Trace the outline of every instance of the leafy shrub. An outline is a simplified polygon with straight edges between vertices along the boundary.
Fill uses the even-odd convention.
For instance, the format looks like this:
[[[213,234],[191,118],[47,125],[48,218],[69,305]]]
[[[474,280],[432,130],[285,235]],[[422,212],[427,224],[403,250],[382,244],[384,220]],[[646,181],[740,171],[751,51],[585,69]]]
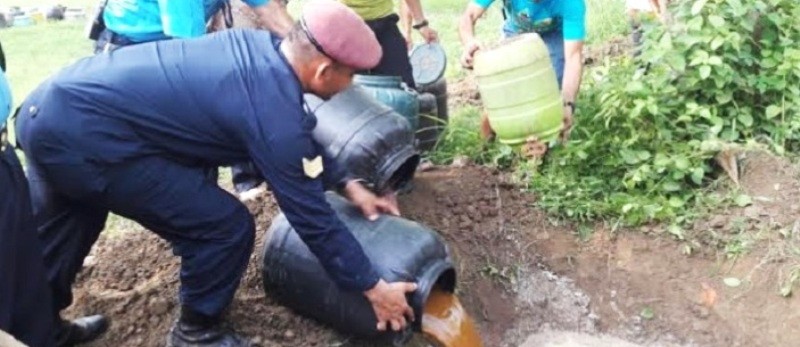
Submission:
[[[655,24],[647,28],[647,38],[641,57],[635,61],[626,59],[588,71],[580,98],[576,129],[568,146],[557,148],[530,181],[543,207],[562,216],[583,220],[620,217],[625,224],[634,225],[652,221],[682,222],[694,213],[707,196],[701,193],[711,180],[714,167],[711,158],[727,143],[763,142],[779,154],[800,149],[800,23],[800,0],[745,0],[712,0],[678,1],[671,10],[675,21],[669,28]]]

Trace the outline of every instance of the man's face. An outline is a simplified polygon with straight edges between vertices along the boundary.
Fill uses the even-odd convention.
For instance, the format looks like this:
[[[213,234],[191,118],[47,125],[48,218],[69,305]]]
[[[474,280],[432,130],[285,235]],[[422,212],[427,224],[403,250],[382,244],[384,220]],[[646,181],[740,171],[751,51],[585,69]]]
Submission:
[[[352,68],[347,67],[334,63],[330,59],[326,59],[317,66],[316,71],[309,85],[312,93],[326,100],[350,86],[355,72]]]

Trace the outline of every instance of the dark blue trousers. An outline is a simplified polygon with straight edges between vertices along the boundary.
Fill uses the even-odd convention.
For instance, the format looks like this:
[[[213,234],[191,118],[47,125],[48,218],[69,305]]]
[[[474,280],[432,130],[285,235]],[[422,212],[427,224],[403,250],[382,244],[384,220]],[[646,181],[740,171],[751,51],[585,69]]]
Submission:
[[[0,328],[31,347],[49,347],[55,344],[56,317],[52,313],[52,295],[46,279],[41,245],[36,236],[36,230],[32,213],[27,181],[12,146],[8,146],[0,154]]]
[[[91,163],[69,164],[41,164],[35,154],[29,157],[29,175],[35,215],[39,226],[39,236],[45,246],[45,262],[48,277],[55,296],[55,310],[59,311],[70,305],[72,300],[71,287],[86,255],[102,230],[109,212],[132,219],[170,242],[174,253],[182,258],[180,277],[181,281],[180,302],[197,312],[213,316],[219,315],[230,302],[245,270],[253,248],[255,228],[253,219],[246,207],[206,175],[204,168],[185,166],[164,158],[153,156],[130,160],[114,165]],[[134,268],[142,264],[127,264]]]

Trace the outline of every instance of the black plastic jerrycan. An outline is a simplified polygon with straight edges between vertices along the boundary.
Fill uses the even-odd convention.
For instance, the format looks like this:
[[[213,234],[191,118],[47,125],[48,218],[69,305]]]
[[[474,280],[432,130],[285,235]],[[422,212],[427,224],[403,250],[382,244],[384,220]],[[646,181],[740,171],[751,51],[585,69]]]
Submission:
[[[377,320],[371,305],[362,292],[351,292],[340,290],[290,225],[282,213],[275,217],[265,239],[262,271],[265,291],[284,305],[305,316],[313,318],[341,332],[370,340],[391,343],[397,346],[405,345],[412,336],[414,331],[420,332],[424,306],[434,285],[446,291],[455,292],[456,275],[448,248],[436,232],[418,223],[398,217],[383,215],[376,221],[372,222],[363,217],[362,212],[340,196],[329,192],[326,199],[358,241],[382,278],[388,282],[403,281],[417,282],[418,289],[407,297],[415,313],[415,321],[402,332],[380,332],[376,330]]]
[[[380,193],[399,190],[412,180],[420,158],[414,147],[414,130],[406,119],[378,101],[360,86],[354,85],[325,101],[308,93],[305,99],[317,119],[317,124],[313,132],[314,139],[322,145],[327,153],[343,167],[347,168],[350,174],[365,181],[375,191]]]

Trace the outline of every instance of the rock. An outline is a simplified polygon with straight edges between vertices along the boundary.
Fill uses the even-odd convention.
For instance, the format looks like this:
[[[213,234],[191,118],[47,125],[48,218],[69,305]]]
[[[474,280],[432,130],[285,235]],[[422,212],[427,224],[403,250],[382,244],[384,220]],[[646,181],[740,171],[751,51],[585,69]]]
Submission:
[[[96,257],[91,255],[86,257],[85,256],[83,263],[83,267],[87,268],[96,265]]]
[[[150,314],[157,316],[161,316],[169,312],[171,304],[166,300],[162,298],[154,298],[150,304]]]
[[[457,168],[465,167],[466,166],[470,163],[470,159],[468,157],[464,156],[456,156],[453,160],[451,166]]]
[[[712,218],[709,222],[709,226],[713,228],[720,228],[724,227],[727,223],[727,219],[724,216],[718,215]]]
[[[287,339],[293,339],[295,336],[295,334],[293,330],[286,330],[284,334],[284,337]]]
[[[421,172],[425,172],[432,171],[436,169],[436,165],[429,161],[424,161],[418,166],[417,171]]]
[[[760,218],[758,217],[770,215],[761,207],[756,205],[752,205],[745,208],[743,214],[746,217],[750,219],[758,219]]]
[[[698,317],[704,319],[708,318],[710,315],[710,311],[709,309],[705,307],[701,307],[698,311]]]

